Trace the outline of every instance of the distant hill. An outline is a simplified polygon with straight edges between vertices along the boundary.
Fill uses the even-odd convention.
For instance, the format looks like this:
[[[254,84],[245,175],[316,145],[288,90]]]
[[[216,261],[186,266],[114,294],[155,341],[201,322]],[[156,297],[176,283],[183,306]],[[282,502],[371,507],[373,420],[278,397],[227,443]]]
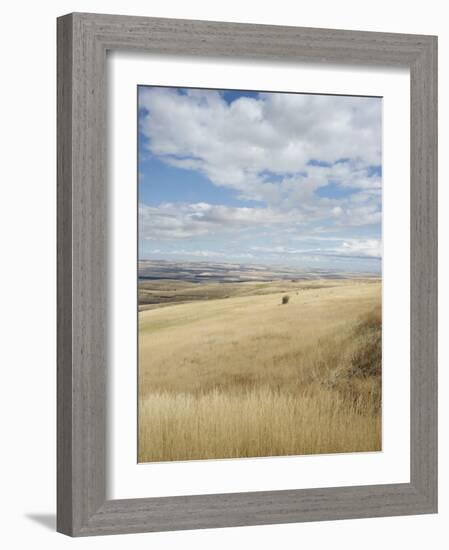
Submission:
[[[330,279],[361,277],[379,277],[375,275],[362,273],[353,273],[322,269],[308,270],[299,268],[289,267],[259,265],[232,263],[198,261],[192,262],[155,260],[140,260],[138,264],[138,276],[140,280],[173,280],[197,283],[210,282],[221,282],[226,283],[283,280],[296,280],[294,281],[332,278]]]

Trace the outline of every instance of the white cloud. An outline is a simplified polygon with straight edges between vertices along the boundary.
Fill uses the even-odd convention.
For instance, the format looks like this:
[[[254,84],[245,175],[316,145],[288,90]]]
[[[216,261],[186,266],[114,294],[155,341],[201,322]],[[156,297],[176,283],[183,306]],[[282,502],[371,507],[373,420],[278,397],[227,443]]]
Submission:
[[[242,258],[281,262],[333,262],[335,258],[354,258],[370,264],[381,256],[381,245],[378,237],[381,220],[381,176],[371,167],[381,165],[381,99],[291,94],[259,94],[256,98],[242,97],[228,104],[220,93],[215,91],[190,90],[180,93],[175,89],[148,87],[140,91],[140,105],[149,112],[139,120],[150,153],[165,163],[182,169],[198,171],[215,186],[234,190],[234,198],[250,202],[235,206],[205,202],[164,202],[155,206],[140,204],[139,217],[140,236],[148,253],[197,258],[236,258],[239,252]],[[161,240],[158,250],[151,246]]]
[[[300,219],[300,213],[290,212],[287,218],[284,212],[274,210],[270,208],[260,208],[232,207],[220,205],[213,205],[206,203],[163,203],[157,206],[151,206],[143,204],[139,205],[139,226],[140,238],[148,240],[173,239],[181,239],[210,234],[236,229],[277,225],[296,222]]]
[[[150,113],[141,121],[141,129],[148,139],[151,152],[176,167],[201,171],[216,185],[233,188],[250,198],[270,198],[271,184],[275,181],[278,194],[282,194],[282,184],[299,191],[307,185],[311,191],[327,183],[329,178],[337,180],[343,185],[365,188],[379,185],[379,179],[368,177],[367,166],[381,164],[381,103],[379,99],[354,97],[290,94],[259,94],[258,98],[242,97],[228,104],[217,91],[188,90],[182,96],[175,89],[147,88],[141,91],[141,105]],[[330,167],[308,165],[311,160],[333,164],[341,159],[351,159],[351,163],[340,163]],[[307,171],[307,176],[292,178]]]
[[[381,241],[377,239],[343,239],[333,238],[331,239],[323,239],[324,243],[329,240],[340,241],[339,245],[330,247],[326,246],[302,249],[292,248],[285,246],[254,246],[250,248],[257,253],[264,253],[280,255],[302,255],[331,256],[365,259],[381,259]]]
[[[377,209],[377,205],[356,205],[349,207],[333,206],[336,201],[328,200],[309,204],[305,207],[292,208],[288,210],[270,207],[234,207],[222,205],[214,205],[206,203],[165,203],[155,206],[151,206],[143,204],[139,205],[139,228],[140,238],[145,240],[176,239],[184,239],[201,236],[222,234],[224,232],[238,231],[247,228],[255,228],[259,230],[276,228],[278,233],[285,232],[292,233],[291,237],[295,239],[295,233],[299,238],[305,227],[310,232],[312,224],[331,218],[331,224],[326,228],[352,227],[379,223],[382,215]]]
[[[367,239],[363,240],[357,239],[346,239],[340,246],[335,249],[336,253],[340,253],[341,255],[361,257],[381,259],[382,250],[381,241],[378,239]]]

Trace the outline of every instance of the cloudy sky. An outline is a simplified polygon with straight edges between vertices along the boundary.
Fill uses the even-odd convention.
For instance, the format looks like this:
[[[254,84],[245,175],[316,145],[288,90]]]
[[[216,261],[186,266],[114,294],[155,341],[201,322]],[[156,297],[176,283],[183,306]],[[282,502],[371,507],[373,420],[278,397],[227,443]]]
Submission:
[[[140,86],[139,90],[139,255],[141,259],[195,260],[265,264],[379,273],[381,264],[381,98],[183,89]]]

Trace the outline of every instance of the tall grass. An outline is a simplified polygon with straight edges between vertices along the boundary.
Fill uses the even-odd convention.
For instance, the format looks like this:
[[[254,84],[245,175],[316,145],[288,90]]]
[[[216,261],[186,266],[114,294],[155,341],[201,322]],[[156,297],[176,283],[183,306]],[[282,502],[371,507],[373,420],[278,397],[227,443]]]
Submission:
[[[284,350],[279,346],[270,363],[270,369],[255,366],[250,372],[241,371],[228,376],[218,373],[216,377],[204,373],[204,385],[201,378],[189,386],[170,377],[169,384],[157,383],[139,399],[139,462],[175,460],[313,454],[381,450],[381,317],[380,306],[371,311],[327,333],[313,344]]]
[[[203,395],[157,393],[148,397],[141,405],[142,420],[140,430],[140,461],[152,461],[290,455],[379,450],[380,441],[380,417],[373,418],[360,404],[345,400],[339,393],[332,390],[320,389],[318,394],[312,391],[298,395],[278,393],[267,387],[248,391],[238,396],[216,390]]]

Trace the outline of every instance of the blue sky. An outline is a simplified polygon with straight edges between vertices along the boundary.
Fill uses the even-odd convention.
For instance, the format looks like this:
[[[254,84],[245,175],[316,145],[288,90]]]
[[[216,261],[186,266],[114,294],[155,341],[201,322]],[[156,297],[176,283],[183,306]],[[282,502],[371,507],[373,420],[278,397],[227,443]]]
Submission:
[[[139,86],[138,90],[139,112],[139,258],[144,259],[195,260],[293,266],[306,269],[330,269],[379,273],[381,266],[381,98],[206,90]]]

